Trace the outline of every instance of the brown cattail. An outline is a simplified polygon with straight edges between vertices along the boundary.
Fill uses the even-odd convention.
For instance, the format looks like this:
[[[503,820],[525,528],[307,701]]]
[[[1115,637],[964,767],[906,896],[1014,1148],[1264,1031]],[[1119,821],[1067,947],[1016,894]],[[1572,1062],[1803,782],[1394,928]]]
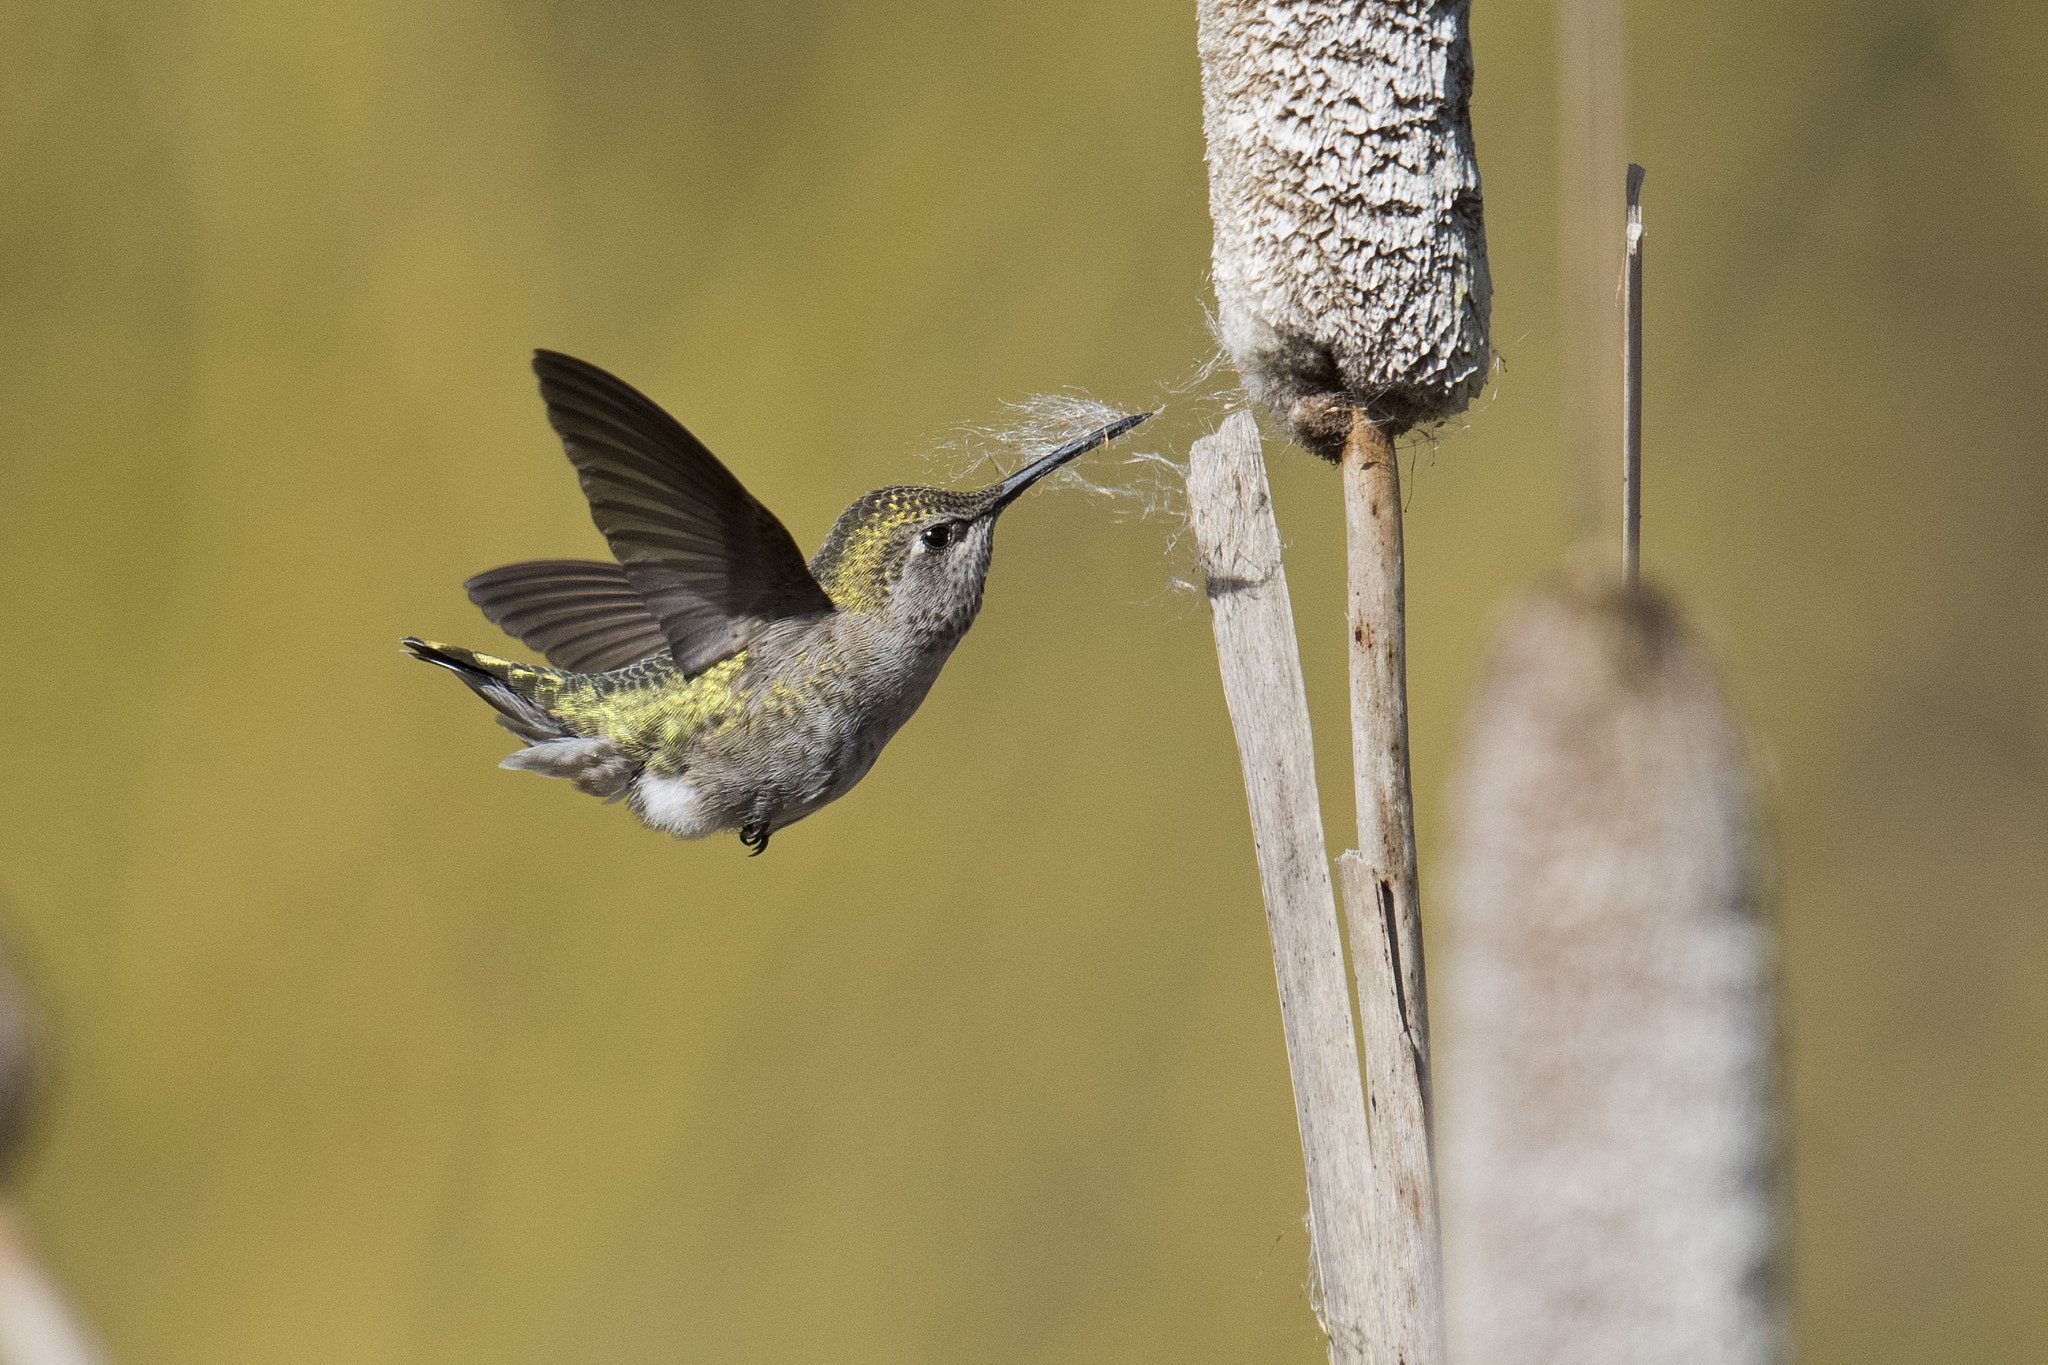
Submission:
[[[1490,1365],[1762,1365],[1777,1349],[1770,933],[1759,915],[1760,861],[1750,813],[1745,744],[1704,645],[1657,592],[1627,589],[1602,574],[1534,595],[1510,612],[1472,713],[1456,796],[1448,923],[1452,952],[1440,986],[1449,1316],[1455,1357]]]

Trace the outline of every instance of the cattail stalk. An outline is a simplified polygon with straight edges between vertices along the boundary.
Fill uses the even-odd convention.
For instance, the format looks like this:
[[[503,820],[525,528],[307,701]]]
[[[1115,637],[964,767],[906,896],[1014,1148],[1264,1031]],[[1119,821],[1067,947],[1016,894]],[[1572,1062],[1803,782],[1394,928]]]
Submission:
[[[1255,420],[1242,410],[1191,449],[1187,494],[1200,567],[1205,577],[1226,698],[1240,752],[1272,945],[1308,1189],[1310,1235],[1323,1324],[1335,1365],[1364,1365],[1379,1324],[1368,1230],[1371,1164],[1365,1106],[1336,910],[1318,803],[1310,723],[1281,551]]]
[[[1370,1148],[1365,1255],[1317,1246],[1326,1300],[1334,1297],[1333,1267],[1362,1264],[1371,1282],[1343,1292],[1373,1306],[1367,1359],[1392,1365],[1434,1365],[1443,1358],[1434,1181],[1430,1151],[1427,1030],[1406,723],[1401,511],[1393,441],[1405,429],[1458,414],[1487,382],[1490,286],[1468,108],[1472,77],[1466,0],[1310,0],[1278,7],[1257,0],[1198,0],[1220,336],[1252,397],[1270,409],[1303,446],[1342,465],[1349,534],[1354,763],[1361,851],[1346,863],[1347,911],[1366,1061]],[[1332,1331],[1333,1359],[1349,1349]]]
[[[1398,1362],[1439,1358],[1443,1331],[1436,1186],[1432,1148],[1427,997],[1409,761],[1405,669],[1405,590],[1398,460],[1390,437],[1359,414],[1341,459],[1349,553],[1348,609],[1353,756],[1359,848],[1342,859],[1345,912],[1360,1014],[1372,1124],[1374,1264],[1379,1274],[1383,1337]]]
[[[1640,583],[1640,535],[1642,476],[1643,225],[1640,194],[1645,175],[1644,167],[1631,163],[1627,171],[1625,235],[1623,397],[1623,578],[1630,588]]]

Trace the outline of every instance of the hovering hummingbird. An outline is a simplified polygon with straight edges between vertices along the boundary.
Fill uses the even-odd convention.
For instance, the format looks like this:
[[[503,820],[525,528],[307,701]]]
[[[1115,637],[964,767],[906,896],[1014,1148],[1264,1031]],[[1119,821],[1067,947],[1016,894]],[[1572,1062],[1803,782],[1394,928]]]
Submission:
[[[1047,474],[1146,421],[1150,413],[1125,416],[1038,459],[992,487],[966,493],[912,485],[864,493],[843,512],[808,566],[786,528],[689,431],[631,386],[589,363],[542,349],[534,357],[542,398],[617,563],[554,559],[509,564],[468,579],[467,594],[492,622],[544,655],[555,667],[531,665],[409,637],[402,642],[412,656],[448,669],[499,712],[498,722],[527,743],[499,765],[567,779],[583,792],[626,804],[644,824],[689,840],[732,828],[756,855],[774,833],[847,793],[867,772],[886,743],[916,709],[980,608],[998,514]]]

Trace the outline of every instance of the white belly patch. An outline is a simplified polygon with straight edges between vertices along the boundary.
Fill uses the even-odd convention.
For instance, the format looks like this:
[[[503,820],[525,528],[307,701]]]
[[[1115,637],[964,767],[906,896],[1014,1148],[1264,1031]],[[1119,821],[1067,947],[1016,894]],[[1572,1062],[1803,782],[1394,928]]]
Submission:
[[[717,814],[701,799],[695,786],[685,778],[657,776],[643,773],[635,784],[632,805],[645,823],[682,839],[696,839],[710,835],[723,827]]]

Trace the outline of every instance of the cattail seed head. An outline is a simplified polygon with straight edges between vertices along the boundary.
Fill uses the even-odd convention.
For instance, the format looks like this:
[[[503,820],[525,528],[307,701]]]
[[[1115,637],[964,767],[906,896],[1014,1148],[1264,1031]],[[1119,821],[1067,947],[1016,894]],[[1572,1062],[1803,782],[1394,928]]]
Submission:
[[[1341,450],[1354,407],[1395,431],[1461,413],[1486,382],[1491,288],[1469,111],[1473,69],[1467,23],[1469,0],[1200,0],[1198,7],[1220,338],[1252,396],[1280,416],[1303,446],[1333,459]]]

